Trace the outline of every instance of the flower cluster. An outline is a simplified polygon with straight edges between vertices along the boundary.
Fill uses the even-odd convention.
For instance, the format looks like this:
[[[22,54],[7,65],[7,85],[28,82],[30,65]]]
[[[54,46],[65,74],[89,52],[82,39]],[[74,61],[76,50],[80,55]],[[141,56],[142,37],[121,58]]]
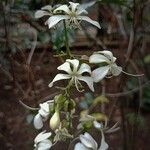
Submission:
[[[43,7],[35,13],[35,18],[41,18],[48,15],[48,19],[45,23],[50,29],[59,23],[59,22],[64,21],[64,28],[66,35],[66,50],[68,50],[68,54],[65,61],[61,65],[56,68],[63,73],[57,74],[54,78],[49,84],[49,87],[53,87],[55,82],[62,80],[67,80],[68,84],[64,87],[58,87],[60,90],[59,94],[55,96],[53,100],[50,100],[40,104],[36,115],[33,120],[34,127],[37,129],[42,129],[46,121],[49,121],[49,127],[52,132],[48,132],[44,131],[37,135],[34,141],[34,146],[35,150],[49,150],[56,143],[60,141],[64,141],[68,138],[76,138],[73,134],[69,133],[71,128],[73,128],[73,120],[75,113],[76,101],[71,98],[71,93],[74,87],[80,92],[84,90],[82,82],[85,82],[91,91],[94,92],[94,84],[99,82],[105,78],[109,78],[114,76],[118,76],[121,72],[129,74],[123,71],[122,67],[118,66],[116,62],[116,58],[111,51],[106,50],[94,52],[86,61],[80,60],[74,57],[71,57],[68,42],[66,24],[69,27],[76,27],[81,29],[80,24],[81,21],[86,21],[99,28],[101,28],[98,22],[93,20],[88,17],[86,9],[96,3],[93,1],[92,3],[85,5],[81,5],[78,3],[69,2],[69,5],[57,5],[53,7],[49,5]],[[74,150],[107,150],[109,146],[108,145],[105,140],[105,133],[112,133],[118,130],[117,124],[110,128],[107,127],[107,116],[99,119],[93,114],[89,114],[87,113],[79,119],[79,123],[76,129],[82,131],[83,134],[77,135],[80,142],[75,143]],[[99,131],[101,136],[101,141],[99,145],[92,136],[88,132],[84,132],[87,125],[88,125],[89,129],[93,127]],[[102,121],[105,121],[104,125]]]
[[[92,71],[89,65],[85,63],[82,63],[80,64],[79,60],[75,59],[67,59],[66,62],[61,65],[57,68],[58,70],[66,72],[68,74],[57,74],[53,80],[49,85],[49,87],[52,87],[54,82],[65,79],[70,79],[70,83],[72,84],[74,83],[79,92],[80,81],[78,80],[86,82],[89,87],[93,92],[94,90],[93,83],[101,81],[104,77],[111,76],[117,76],[121,73],[122,69],[121,67],[117,66],[116,61],[116,59],[111,52],[107,50],[103,50],[105,51],[100,51],[96,52],[89,57],[89,63],[94,63],[99,65],[105,63],[105,64]],[[90,74],[90,76],[83,76],[82,74],[86,72]]]
[[[85,9],[89,6],[84,7],[84,8],[78,3],[69,2],[69,5],[57,5],[53,8],[52,6],[48,5],[44,7],[43,7],[35,13],[35,18],[40,18],[44,16],[49,16],[49,19],[44,23],[47,24],[49,28],[51,28],[53,27],[60,22],[60,21],[65,20],[69,27],[70,26],[76,27],[80,28],[80,22],[83,21],[81,20],[86,21],[99,28],[101,28],[98,22],[94,21],[87,16],[85,15],[88,13]]]

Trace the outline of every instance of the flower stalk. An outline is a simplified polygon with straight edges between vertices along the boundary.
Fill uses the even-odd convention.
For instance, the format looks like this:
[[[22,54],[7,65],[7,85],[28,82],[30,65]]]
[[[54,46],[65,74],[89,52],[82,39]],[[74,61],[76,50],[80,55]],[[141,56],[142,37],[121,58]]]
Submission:
[[[64,26],[65,38],[65,43],[67,55],[70,59],[71,57],[71,52],[69,46],[68,32],[67,29],[65,19],[63,22]]]

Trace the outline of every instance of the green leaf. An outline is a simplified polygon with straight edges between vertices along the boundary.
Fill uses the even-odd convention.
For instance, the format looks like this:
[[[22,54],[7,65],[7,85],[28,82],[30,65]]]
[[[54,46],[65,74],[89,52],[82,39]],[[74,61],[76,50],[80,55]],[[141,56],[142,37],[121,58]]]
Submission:
[[[144,57],[144,61],[146,64],[150,64],[150,54]]]
[[[104,97],[106,96],[101,95],[101,96],[96,97],[93,102],[93,105],[97,105],[98,103],[103,104],[104,103],[108,103],[109,102],[108,98]]]
[[[98,121],[106,121],[104,120],[108,119],[106,115],[102,113],[94,113],[90,115],[94,117],[96,117],[94,118]]]
[[[135,125],[140,127],[144,127],[145,121],[143,116],[133,113],[128,113],[126,116],[126,117],[128,121],[131,125]]]

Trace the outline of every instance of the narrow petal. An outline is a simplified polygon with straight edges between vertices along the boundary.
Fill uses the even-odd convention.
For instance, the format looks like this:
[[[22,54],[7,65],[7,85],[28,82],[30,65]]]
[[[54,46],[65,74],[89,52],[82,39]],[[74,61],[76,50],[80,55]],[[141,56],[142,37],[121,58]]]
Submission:
[[[110,62],[109,59],[108,59],[104,56],[100,54],[96,53],[92,54],[89,58],[89,63],[100,63],[104,62],[109,63]]]
[[[72,12],[75,12],[77,8],[78,5],[79,7],[79,3],[69,2]]]
[[[97,144],[97,143],[94,139],[89,133],[85,132],[84,135],[85,137],[89,139],[92,143],[93,145],[93,149],[96,150],[97,150],[98,145]]]
[[[46,139],[47,140],[44,140],[38,144],[38,150],[49,150],[52,146],[52,142],[50,140]]]
[[[94,92],[93,79],[92,77],[85,76],[82,76],[78,77],[78,81],[79,80],[86,82],[89,87],[91,90],[92,91]]]
[[[50,28],[54,27],[56,24],[62,20],[69,19],[69,16],[65,15],[54,15],[56,16],[51,16],[47,21],[47,23],[49,27]]]
[[[111,66],[111,71],[112,75],[117,76],[122,72],[122,67],[120,67],[115,64],[114,64],[112,65]]]
[[[72,59],[67,59],[66,62],[68,62],[72,64],[73,68],[73,72],[77,72],[79,65],[79,60],[75,59],[70,60]]]
[[[37,18],[37,19],[42,17],[46,15],[50,15],[51,14],[47,12],[42,10],[39,10],[35,12],[35,18]]]
[[[105,141],[105,138],[102,130],[101,133],[102,136],[100,148],[97,150],[107,150],[109,146],[108,145]]]
[[[37,129],[41,129],[43,127],[43,123],[42,118],[40,114],[37,114],[34,118],[33,123],[35,128]]]
[[[47,131],[42,131],[44,132],[39,133],[34,140],[35,143],[38,143],[49,138],[52,134],[51,132],[44,133]]]
[[[99,28],[100,29],[101,29],[100,24],[96,21],[93,20],[86,16],[78,16],[77,18],[78,20],[82,20],[86,21]]]
[[[85,72],[91,73],[91,69],[89,65],[84,63],[82,64],[81,65],[78,71],[78,74],[81,74]]]
[[[55,13],[58,11],[63,11],[68,14],[70,13],[70,10],[68,6],[66,5],[62,5],[60,6],[54,10],[54,14]]]
[[[49,85],[49,87],[52,87],[54,82],[61,80],[72,78],[68,75],[66,74],[57,74],[53,80]]]
[[[83,13],[86,14],[88,14],[88,12],[84,9],[80,7],[80,8],[77,9],[76,14],[79,15]]]
[[[102,80],[107,74],[109,70],[109,66],[103,66],[105,67],[100,67],[96,69],[92,72],[92,75],[94,82],[98,82]]]
[[[66,62],[64,63],[57,68],[59,70],[61,70],[67,72],[69,75],[72,71],[70,67],[70,63],[68,62]]]
[[[80,139],[82,143],[83,144],[88,148],[90,148],[94,150],[98,149],[97,148],[97,144],[90,134],[86,133],[84,135],[80,135]],[[95,143],[96,143],[96,144],[95,145]]]
[[[52,6],[51,5],[47,5],[45,6],[40,9],[45,10],[51,11],[52,10]]]
[[[90,150],[90,149],[86,147],[81,143],[77,143],[75,146],[74,150]]]

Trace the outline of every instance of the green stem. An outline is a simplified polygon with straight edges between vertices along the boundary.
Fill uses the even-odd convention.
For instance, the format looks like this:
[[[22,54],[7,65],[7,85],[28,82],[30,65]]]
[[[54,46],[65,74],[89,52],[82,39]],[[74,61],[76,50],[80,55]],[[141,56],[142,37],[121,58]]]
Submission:
[[[64,20],[64,24],[65,38],[65,43],[67,54],[70,58],[71,56],[71,52],[69,46],[68,34],[66,33],[68,33],[67,30],[66,26],[66,22]]]

